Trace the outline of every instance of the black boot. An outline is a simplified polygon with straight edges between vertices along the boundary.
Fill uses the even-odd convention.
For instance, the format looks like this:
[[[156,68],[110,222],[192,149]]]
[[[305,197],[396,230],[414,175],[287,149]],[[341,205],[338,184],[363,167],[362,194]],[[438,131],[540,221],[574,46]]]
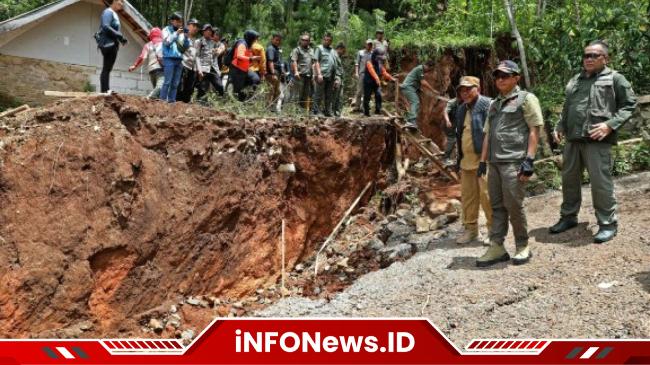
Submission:
[[[577,226],[578,223],[576,218],[574,218],[562,217],[557,223],[549,228],[549,233],[553,234],[557,234],[568,230],[572,228]]]
[[[617,225],[615,224],[611,224],[609,225],[603,225],[599,226],[599,229],[597,233],[594,237],[594,243],[603,243],[611,240],[616,236],[617,232]]]

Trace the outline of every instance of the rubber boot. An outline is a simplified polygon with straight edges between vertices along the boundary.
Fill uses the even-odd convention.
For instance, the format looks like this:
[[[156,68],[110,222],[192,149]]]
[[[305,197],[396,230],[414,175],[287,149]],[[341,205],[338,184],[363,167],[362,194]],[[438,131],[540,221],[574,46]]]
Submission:
[[[481,257],[477,259],[476,263],[477,267],[486,267],[502,262],[510,260],[510,256],[505,249],[503,243],[500,244],[492,243],[490,247],[487,250]]]

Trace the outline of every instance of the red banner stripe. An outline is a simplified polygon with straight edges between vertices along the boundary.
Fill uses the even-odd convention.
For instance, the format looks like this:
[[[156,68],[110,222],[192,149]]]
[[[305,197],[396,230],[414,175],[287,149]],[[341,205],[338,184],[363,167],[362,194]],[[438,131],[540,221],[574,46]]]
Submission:
[[[528,349],[534,349],[536,345],[537,345],[539,341],[533,341],[525,348]]]
[[[536,349],[540,349],[548,342],[546,341],[541,341],[536,347]]]
[[[150,349],[148,345],[143,341],[137,341],[137,343],[141,348],[146,349]]]
[[[183,349],[183,346],[176,341],[171,341],[172,346],[173,346],[177,349]]]
[[[481,342],[479,341],[473,340],[468,347],[468,349],[473,349]]]
[[[121,343],[120,341],[111,341],[114,345],[116,350],[117,349],[124,349],[124,347]]]

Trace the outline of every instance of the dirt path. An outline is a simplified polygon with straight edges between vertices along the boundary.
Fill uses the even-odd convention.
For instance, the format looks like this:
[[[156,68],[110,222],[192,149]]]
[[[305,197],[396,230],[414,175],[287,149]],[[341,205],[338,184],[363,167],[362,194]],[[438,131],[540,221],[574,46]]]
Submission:
[[[476,269],[475,260],[485,249],[479,245],[457,246],[453,241],[454,235],[433,245],[429,251],[419,253],[407,261],[395,263],[388,268],[365,275],[329,302],[298,298],[285,299],[258,313],[262,316],[337,316],[428,317],[458,345],[463,346],[472,338],[511,337],[557,338],[578,337],[629,338],[650,337],[650,172],[617,180],[620,228],[618,236],[610,243],[603,245],[592,244],[591,232],[597,230],[589,189],[583,190],[583,208],[580,214],[580,225],[571,231],[555,236],[548,235],[546,228],[558,219],[561,194],[556,192],[528,199],[527,206],[531,239],[535,256],[529,264],[518,267],[506,262],[487,269]],[[511,236],[506,243],[510,251],[515,251]],[[460,228],[456,222],[452,230]]]

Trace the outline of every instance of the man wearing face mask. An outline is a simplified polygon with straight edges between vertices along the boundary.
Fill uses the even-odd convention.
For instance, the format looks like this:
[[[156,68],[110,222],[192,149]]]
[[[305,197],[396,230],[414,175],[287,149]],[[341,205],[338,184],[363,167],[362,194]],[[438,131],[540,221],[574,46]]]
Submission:
[[[590,178],[592,198],[599,229],[594,238],[594,243],[603,243],[612,239],[617,233],[616,202],[611,174],[612,161],[610,148],[617,143],[617,130],[629,120],[636,106],[636,99],[630,84],[623,75],[607,67],[608,60],[608,45],[602,41],[593,41],[584,49],[583,60],[583,71],[571,79],[566,88],[566,97],[560,121],[553,135],[557,142],[566,136],[567,142],[563,151],[562,184],[563,200],[560,213],[561,217],[558,223],[549,228],[550,233],[557,234],[577,226],[577,217],[581,204],[581,179],[585,167]]]

